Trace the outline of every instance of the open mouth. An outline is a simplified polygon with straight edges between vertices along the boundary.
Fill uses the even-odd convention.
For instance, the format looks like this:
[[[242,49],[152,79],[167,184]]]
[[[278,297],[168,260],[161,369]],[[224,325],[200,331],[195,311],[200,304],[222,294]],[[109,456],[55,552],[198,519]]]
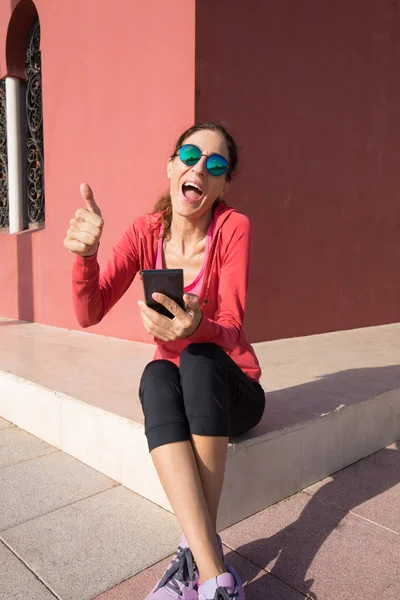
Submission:
[[[182,192],[184,196],[188,201],[193,202],[198,201],[201,197],[203,195],[203,191],[201,187],[197,184],[193,182],[187,182],[182,184]]]

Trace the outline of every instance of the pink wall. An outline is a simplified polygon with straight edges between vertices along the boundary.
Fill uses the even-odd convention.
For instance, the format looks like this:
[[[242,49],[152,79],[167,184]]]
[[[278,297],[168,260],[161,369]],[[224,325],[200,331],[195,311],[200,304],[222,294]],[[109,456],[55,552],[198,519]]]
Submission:
[[[157,197],[167,186],[166,161],[180,132],[194,121],[194,2],[190,0],[157,0],[150,2],[123,0],[112,3],[105,0],[70,0],[66,2],[38,0],[36,4],[41,24],[42,42],[46,215],[46,230],[11,236],[0,233],[0,279],[3,283],[0,298],[0,315],[70,328],[78,328],[72,311],[71,292],[71,273],[72,257],[62,246],[69,220],[80,205],[79,183],[86,180],[92,185],[106,222],[100,253],[101,263],[108,258],[112,247],[133,218],[151,209]],[[139,321],[136,300],[140,293],[139,283],[135,282],[132,288],[101,324],[90,330],[96,333],[149,341]],[[6,76],[5,51],[5,25],[10,19],[10,0],[0,0],[0,77]]]
[[[245,5],[242,1],[215,2],[195,0],[120,0],[114,4],[101,0],[37,1],[42,30],[46,198],[46,230],[13,236],[0,234],[0,315],[77,329],[72,311],[70,281],[72,258],[61,246],[69,220],[80,203],[78,188],[83,179],[92,184],[106,223],[99,257],[103,263],[129,221],[152,206],[157,195],[166,188],[165,163],[177,135],[195,119],[223,121],[232,131],[242,149],[242,170],[227,200],[248,214],[254,222],[255,243],[248,311],[248,330],[253,341],[400,321],[399,169],[400,157],[400,72],[398,3],[387,0],[308,0],[301,2],[266,0]],[[137,282],[94,332],[148,341],[137,314],[136,299],[141,292]],[[5,38],[10,16],[10,0],[0,0],[0,78],[6,74]]]
[[[295,336],[400,321],[400,239],[399,235],[400,199],[400,104],[399,3],[388,0],[307,0],[302,2],[267,0],[246,4],[239,0],[231,0],[227,11],[226,3],[200,0],[196,8],[196,118],[223,121],[232,131],[242,149],[242,171],[227,198],[250,216],[254,224],[255,245],[248,311],[248,331],[253,341]]]

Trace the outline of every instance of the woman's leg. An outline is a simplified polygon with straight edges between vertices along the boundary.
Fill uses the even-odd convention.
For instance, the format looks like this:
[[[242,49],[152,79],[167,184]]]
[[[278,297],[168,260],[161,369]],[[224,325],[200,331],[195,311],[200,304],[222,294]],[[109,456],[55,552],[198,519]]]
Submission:
[[[212,525],[216,530],[216,521],[225,472],[227,448],[229,436],[237,435],[254,427],[262,417],[265,405],[264,393],[260,385],[250,380],[224,351],[213,343],[190,344],[182,353],[180,372],[184,403],[192,438],[192,443]]]
[[[255,426],[261,419],[265,406],[264,392],[259,384],[251,381],[222,349],[213,344],[191,344],[182,352],[180,369],[183,398],[204,493],[209,505],[210,517],[215,525],[225,469],[228,436],[237,435]],[[231,567],[225,566],[223,575],[215,572],[201,578],[198,597],[204,600],[223,596],[217,590],[222,588],[230,598],[234,596],[239,600],[244,600],[243,586],[236,572]]]
[[[225,352],[213,344],[195,344],[186,348],[181,357],[181,372],[169,361],[156,361],[150,364],[143,374],[140,393],[145,414],[146,432],[155,465],[165,491],[186,536],[200,572],[202,581],[215,577],[225,570],[216,540],[215,525],[225,468],[228,437],[253,427],[261,417],[264,407],[264,398],[261,388],[249,380]]]
[[[187,539],[199,570],[203,579],[208,579],[223,572],[224,567],[216,539],[215,530],[211,522],[191,441],[189,426],[185,412],[178,368],[168,361],[154,361],[147,366],[143,374],[140,387],[140,395],[145,417],[145,430],[153,460],[162,485]]]
[[[219,504],[222,490],[225,471],[227,449],[229,438],[227,437],[206,436],[192,435],[192,443],[198,469],[213,531],[216,532],[216,524]]]
[[[223,573],[225,569],[217,542],[215,527],[211,521],[191,442],[176,442],[155,448],[152,452],[152,456],[156,469],[165,492],[173,508],[182,529],[188,541],[200,574],[201,582]]]

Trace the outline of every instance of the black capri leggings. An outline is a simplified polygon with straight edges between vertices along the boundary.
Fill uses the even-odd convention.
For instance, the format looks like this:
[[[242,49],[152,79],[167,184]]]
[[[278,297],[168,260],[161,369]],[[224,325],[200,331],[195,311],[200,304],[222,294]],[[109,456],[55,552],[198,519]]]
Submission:
[[[236,436],[254,427],[261,419],[265,406],[265,396],[260,384],[248,378],[230,357],[219,347],[211,343],[203,343],[188,345],[181,354],[180,368],[168,360],[155,360],[147,365],[141,378],[139,394],[145,418],[145,431],[150,451],[157,447],[168,443],[190,440],[191,434],[209,436]]]

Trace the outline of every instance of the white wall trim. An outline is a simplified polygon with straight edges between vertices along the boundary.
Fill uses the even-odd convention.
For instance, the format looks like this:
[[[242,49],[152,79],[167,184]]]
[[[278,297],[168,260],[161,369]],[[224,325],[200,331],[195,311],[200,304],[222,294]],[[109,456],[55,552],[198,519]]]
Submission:
[[[20,95],[20,80],[13,77],[6,77],[6,112],[7,134],[8,174],[9,219],[9,233],[17,233],[23,230],[23,192],[22,159],[21,120]]]

